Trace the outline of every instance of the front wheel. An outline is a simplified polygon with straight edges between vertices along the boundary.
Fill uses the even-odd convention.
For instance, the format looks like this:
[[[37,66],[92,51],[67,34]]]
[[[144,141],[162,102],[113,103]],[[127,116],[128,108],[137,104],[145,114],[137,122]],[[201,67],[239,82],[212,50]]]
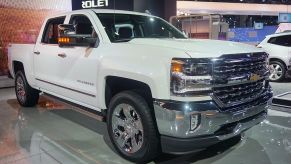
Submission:
[[[270,75],[269,77],[270,81],[276,82],[281,81],[285,78],[286,69],[283,63],[282,63],[278,61],[271,61],[270,64]]]
[[[32,88],[28,83],[24,74],[22,71],[18,71],[15,76],[15,90],[17,99],[20,105],[26,107],[30,107],[34,106],[38,103],[39,95],[39,91],[36,91],[38,90]]]
[[[112,142],[115,148],[120,155],[129,160],[133,162],[146,162],[151,160],[155,158],[160,152],[160,146],[159,137],[154,119],[151,110],[146,102],[143,97],[134,92],[130,91],[126,91],[118,94],[114,96],[110,102],[109,107],[107,118],[107,123],[109,135]]]

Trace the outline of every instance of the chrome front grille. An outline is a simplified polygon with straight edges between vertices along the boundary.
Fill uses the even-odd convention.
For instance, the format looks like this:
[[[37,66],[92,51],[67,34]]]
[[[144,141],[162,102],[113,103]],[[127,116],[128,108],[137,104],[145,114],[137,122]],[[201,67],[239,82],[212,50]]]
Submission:
[[[221,108],[221,109],[226,110],[230,107],[237,106],[241,104],[245,104],[259,98],[268,90],[269,86],[268,82],[265,80],[269,73],[266,62],[268,57],[266,53],[253,53],[251,54],[225,55],[213,61],[213,74],[212,72],[214,86],[213,89],[213,95],[214,99]]]
[[[214,68],[213,72],[217,75],[235,74],[249,72],[256,72],[261,70],[265,68],[266,64],[265,58],[257,58],[259,59],[249,60],[244,59],[236,60],[227,60],[220,64],[215,65]]]
[[[264,87],[264,80],[261,80],[256,82],[250,83],[248,83],[237,85],[222,87],[217,87],[213,89],[214,94],[223,104],[236,105],[246,101],[250,101],[259,96],[260,96],[263,91]]]

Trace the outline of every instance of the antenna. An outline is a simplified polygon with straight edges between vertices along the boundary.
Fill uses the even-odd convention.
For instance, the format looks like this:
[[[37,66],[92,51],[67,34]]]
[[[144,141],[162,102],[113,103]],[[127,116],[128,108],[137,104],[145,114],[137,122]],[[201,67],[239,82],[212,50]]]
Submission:
[[[113,26],[115,33],[114,31],[115,35],[119,36],[118,35],[120,34],[116,31],[115,23],[116,25],[116,5],[115,0],[114,0],[113,5],[114,5],[114,9],[113,22]]]
[[[114,13],[115,15],[116,5],[116,1],[114,0],[113,4],[114,6],[113,5],[114,9]]]
[[[145,13],[151,15],[152,15],[150,11],[149,10],[145,10]]]

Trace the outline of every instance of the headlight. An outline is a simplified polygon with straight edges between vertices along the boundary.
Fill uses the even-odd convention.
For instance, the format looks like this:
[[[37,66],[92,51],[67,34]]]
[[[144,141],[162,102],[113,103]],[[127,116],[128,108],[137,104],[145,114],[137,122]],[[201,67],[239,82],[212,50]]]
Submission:
[[[208,95],[211,91],[212,78],[211,77],[212,66],[210,60],[208,59],[189,59],[175,58],[172,60],[171,69],[171,90],[172,94],[177,95],[184,96],[195,95]]]

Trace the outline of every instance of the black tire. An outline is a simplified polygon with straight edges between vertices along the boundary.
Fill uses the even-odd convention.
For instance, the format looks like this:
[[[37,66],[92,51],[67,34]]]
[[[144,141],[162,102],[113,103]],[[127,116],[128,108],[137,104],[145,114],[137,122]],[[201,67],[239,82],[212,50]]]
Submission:
[[[270,70],[271,74],[269,78],[271,80],[269,81],[275,82],[279,82],[285,79],[286,69],[286,67],[282,62],[278,61],[270,61]],[[272,65],[277,65],[281,67],[278,69],[282,70],[282,75],[278,78],[274,77],[276,76],[272,74]]]
[[[153,116],[153,110],[151,110],[143,97],[136,93],[132,91],[125,91],[120,93],[119,93],[112,98],[110,102],[108,111],[107,116],[107,123],[109,136],[116,150],[121,156],[130,161],[134,162],[143,163],[152,160],[159,155],[160,151],[160,137],[158,133],[156,123]],[[128,104],[132,106],[140,117],[143,129],[143,142],[139,150],[133,153],[129,153],[122,149],[116,142],[114,138],[112,123],[113,113],[116,107],[121,104]]]
[[[34,106],[38,103],[39,97],[39,91],[31,87],[28,83],[24,73],[22,71],[18,71],[16,74],[15,79],[15,91],[17,99],[20,105],[24,107],[30,107]],[[21,85],[21,82],[23,82],[23,89],[20,89]]]

